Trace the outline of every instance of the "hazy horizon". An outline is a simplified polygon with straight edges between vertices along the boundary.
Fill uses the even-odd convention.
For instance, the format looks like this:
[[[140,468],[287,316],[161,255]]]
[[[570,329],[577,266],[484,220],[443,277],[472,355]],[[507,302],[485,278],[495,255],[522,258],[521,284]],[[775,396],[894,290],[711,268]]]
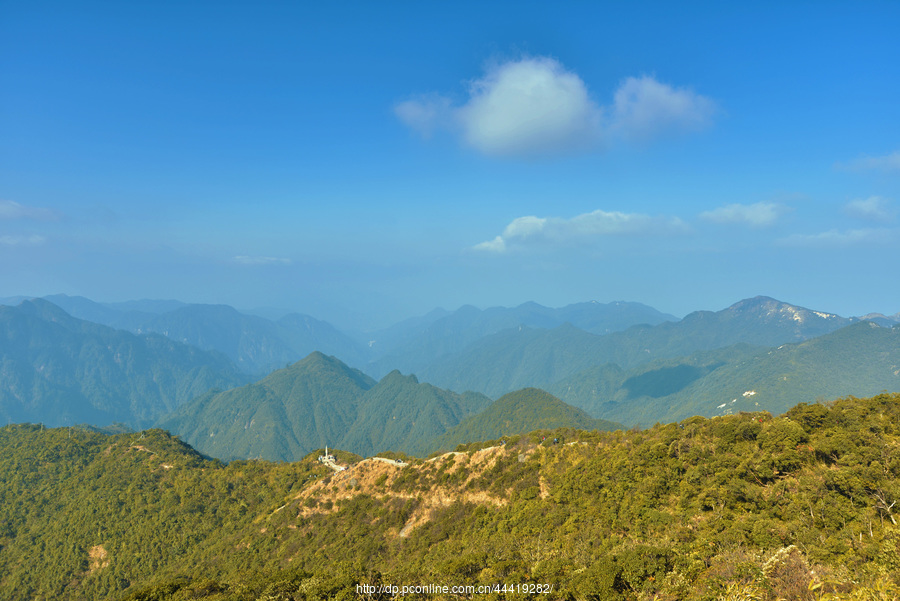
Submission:
[[[883,2],[735,6],[649,3],[623,5],[536,3],[379,4],[356,2],[312,4],[102,3],[0,3],[0,297],[70,294],[105,303],[154,298],[303,312],[345,328],[378,327],[440,308],[514,306],[530,301],[554,308],[588,300],[640,302],[679,317],[699,309],[718,310],[760,294],[812,309],[849,316],[900,311],[900,278],[891,275],[900,252],[900,69],[900,4]]]
[[[480,311],[502,308],[513,308],[536,301],[525,301],[512,305],[498,305],[480,306],[469,303],[452,307],[436,306],[427,311],[400,316],[399,318],[368,322],[357,322],[358,315],[353,313],[338,313],[326,311],[329,315],[305,313],[311,317],[327,322],[345,332],[350,333],[362,334],[387,328],[408,320],[425,317],[432,312],[441,311],[451,314],[465,307],[474,307]],[[754,297],[749,297],[744,299],[737,299],[723,306],[710,307],[700,306],[684,314],[675,314],[645,303],[623,299],[604,301],[590,299],[562,305],[541,305],[547,308],[558,309],[574,304],[594,303],[611,304],[618,302],[642,304],[679,320],[696,311],[708,311],[717,312]],[[293,313],[303,313],[301,310],[284,307],[263,306],[251,307],[231,306],[238,312],[274,320]],[[775,298],[774,300],[814,311],[822,311],[846,318],[860,318],[873,314],[880,314],[886,317],[900,316],[900,311],[884,312],[874,311],[852,314],[843,314],[830,310],[826,307],[810,307],[793,303],[788,300]],[[134,303],[163,303],[174,302],[188,304],[196,304],[178,299],[130,299],[115,301],[101,300],[78,296],[100,304],[113,306]],[[11,304],[18,305],[23,299],[42,298],[52,300],[53,295],[17,295],[9,297],[0,297],[0,304]],[[226,303],[195,303],[203,305],[223,305],[232,306]],[[771,298],[766,295],[755,296]]]

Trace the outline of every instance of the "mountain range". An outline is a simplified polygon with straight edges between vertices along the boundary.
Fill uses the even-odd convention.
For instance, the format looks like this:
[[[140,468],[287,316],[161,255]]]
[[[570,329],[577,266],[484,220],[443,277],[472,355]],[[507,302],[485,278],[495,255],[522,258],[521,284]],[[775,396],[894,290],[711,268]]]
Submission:
[[[532,302],[512,308],[497,307],[481,310],[471,306],[464,306],[452,312],[440,309],[375,332],[343,332],[328,323],[300,313],[288,313],[274,320],[241,312],[226,305],[189,304],[174,300],[148,300],[112,303],[99,303],[83,297],[58,294],[42,298],[78,318],[138,334],[156,333],[205,350],[216,350],[228,356],[240,370],[250,375],[261,376],[296,361],[315,351],[339,357],[342,361],[379,378],[395,369],[408,373],[418,373],[422,368],[487,336],[520,325],[539,328],[552,328],[568,323],[587,331],[599,334],[622,330],[637,324],[657,324],[678,319],[640,303],[628,302],[586,302],[552,309]],[[0,303],[17,304],[28,297],[8,297]]]
[[[482,338],[463,350],[432,363],[418,374],[425,380],[453,390],[476,390],[494,397],[526,386],[549,387],[558,381],[595,366],[612,363],[627,369],[657,359],[679,357],[699,351],[716,349],[739,343],[772,346],[809,339],[838,329],[856,320],[793,306],[767,297],[743,300],[719,312],[697,311],[676,322],[664,322],[655,326],[639,325],[605,335],[592,334],[568,324],[551,329],[538,329],[521,326]]]
[[[468,435],[486,438],[513,433],[489,428],[484,424],[514,423],[518,429],[546,427],[550,415],[566,415],[570,427],[591,427],[585,419],[633,425],[758,409],[779,411],[799,401],[900,389],[900,332],[891,316],[863,322],[762,297],[743,300],[721,311],[698,311],[680,320],[636,303],[582,303],[552,310],[530,302],[515,308],[438,310],[373,334],[346,333],[308,316],[293,313],[273,320],[245,314],[225,305],[190,305],[171,300],[102,304],[78,297],[25,300],[15,307],[0,307],[0,415],[10,421],[107,424],[119,421],[138,429],[157,422],[182,436],[203,453],[227,459],[257,457],[291,461],[327,444],[365,455],[389,450],[421,456]],[[499,397],[527,388],[540,388],[549,393],[521,392],[517,398],[531,398],[528,423],[517,421],[512,403]],[[69,315],[59,305],[77,314],[131,330],[125,331]],[[279,367],[261,379],[251,374],[267,365]],[[615,426],[596,421],[600,429]]]
[[[678,319],[640,303],[626,302],[601,303],[597,302],[578,303],[555,309],[528,302],[513,308],[496,307],[483,310],[470,306],[464,306],[451,313],[436,311],[423,318],[405,322],[373,335],[369,345],[376,354],[368,367],[370,373],[377,375],[396,369],[409,373],[421,373],[429,366],[461,352],[483,339],[511,329],[524,328],[552,329],[568,324],[577,329],[599,335],[622,330],[638,324],[654,325]]]
[[[340,355],[346,362],[356,365],[364,365],[369,357],[362,346],[349,336],[339,331],[331,325],[307,315],[292,313],[273,321],[259,316],[242,313],[227,305],[188,304],[177,301],[137,301],[129,303],[100,304],[83,297],[54,295],[45,298],[76,317],[132,332],[136,334],[156,333],[202,349],[219,351],[231,359],[240,370],[248,374],[263,375],[316,351]]]

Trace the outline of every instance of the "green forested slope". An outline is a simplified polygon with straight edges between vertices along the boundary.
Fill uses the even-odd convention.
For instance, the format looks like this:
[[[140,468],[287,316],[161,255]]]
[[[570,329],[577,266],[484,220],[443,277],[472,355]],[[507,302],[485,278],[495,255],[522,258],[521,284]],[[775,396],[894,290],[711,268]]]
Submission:
[[[432,441],[429,450],[451,450],[459,444],[471,441],[497,439],[504,436],[525,433],[540,429],[572,428],[586,430],[613,430],[621,428],[620,424],[592,418],[584,411],[567,404],[542,389],[529,388],[510,393],[496,400],[482,412],[467,418]]]
[[[74,318],[46,300],[34,299],[14,307],[0,306],[0,418],[5,422],[35,421],[51,425],[62,425],[86,422],[98,425],[121,422],[137,427],[145,426],[189,400],[215,386],[226,387],[237,385],[245,381],[224,355],[199,350],[158,335],[140,336]]]
[[[38,426],[15,425],[0,429],[0,553],[0,599],[101,599],[134,583],[152,579],[161,574],[177,574],[181,565],[201,566],[216,562],[209,545],[216,541],[226,541],[262,511],[274,509],[273,503],[316,471],[311,463],[286,466],[237,461],[227,466],[202,459],[197,452],[159,430],[111,436],[74,428],[44,429]]]
[[[336,446],[366,456],[382,451],[397,451],[422,456],[430,450],[429,443],[433,437],[459,424],[462,419],[483,409],[491,403],[489,397],[476,393],[459,394],[419,382],[415,376],[403,376],[397,370],[387,375],[360,398],[357,418]]]
[[[286,461],[298,460],[313,449],[328,446],[342,448],[364,456],[384,451],[424,454],[431,439],[491,403],[490,399],[477,393],[459,394],[419,382],[415,377],[393,372],[377,383],[366,375],[347,366],[337,359],[315,352],[293,365],[275,372],[253,384],[225,391],[212,391],[187,404],[172,416],[160,422],[160,426],[176,433],[205,454],[222,459],[251,458]]]
[[[870,322],[860,322],[804,342],[783,345],[777,348],[762,349],[741,345],[670,360],[663,360],[626,371],[612,366],[591,369],[556,383],[548,389],[567,402],[584,409],[593,415],[632,425],[671,421],[694,415],[709,416],[764,409],[777,413],[787,410],[798,398],[816,398],[833,399],[853,393],[871,395],[883,391],[900,391],[900,327],[884,328]]]
[[[310,459],[294,464],[206,461],[160,431],[110,436],[85,431],[22,426],[0,428],[0,595],[12,601],[35,599],[224,600],[370,598],[358,592],[357,584],[519,585],[527,583],[553,586],[544,599],[891,599],[900,594],[900,532],[895,502],[900,498],[900,395],[881,395],[871,399],[846,398],[829,405],[798,405],[780,418],[761,412],[707,419],[699,417],[638,432],[541,431],[508,439],[503,447],[472,444],[461,452],[403,466],[338,454],[352,469],[333,475]],[[483,598],[522,599],[507,588]],[[410,598],[458,598],[451,595],[406,595]]]
[[[334,358],[316,352],[287,368],[276,371],[259,381],[245,386],[224,391],[211,391],[187,404],[174,414],[161,422],[161,427],[177,433],[203,453],[226,460],[259,457],[271,460],[298,460],[312,449],[337,444],[357,418],[359,401],[364,392],[375,384],[374,380]]]

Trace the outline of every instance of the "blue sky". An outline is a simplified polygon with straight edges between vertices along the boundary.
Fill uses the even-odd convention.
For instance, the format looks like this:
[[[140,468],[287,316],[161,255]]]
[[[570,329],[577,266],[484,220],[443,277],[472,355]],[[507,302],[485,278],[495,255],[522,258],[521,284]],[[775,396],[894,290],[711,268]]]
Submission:
[[[554,307],[587,300],[636,300],[678,315],[697,309],[718,309],[756,294],[845,315],[900,311],[900,35],[898,3],[726,3],[450,2],[223,3],[219,2],[0,2],[0,296],[68,293],[103,301],[155,298],[298,310],[350,327],[374,326],[439,307],[514,305],[531,300]]]

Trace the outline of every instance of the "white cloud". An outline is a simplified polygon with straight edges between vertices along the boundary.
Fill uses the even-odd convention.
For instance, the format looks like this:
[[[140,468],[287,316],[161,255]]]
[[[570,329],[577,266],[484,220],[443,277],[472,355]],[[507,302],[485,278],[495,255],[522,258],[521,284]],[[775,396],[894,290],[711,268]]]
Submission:
[[[43,236],[31,234],[33,235],[6,235],[0,236],[0,245],[7,246],[32,246],[41,244],[47,240]]]
[[[590,98],[584,82],[574,73],[565,70],[561,64],[551,58],[534,58],[497,65],[482,78],[470,84],[470,100],[456,111],[456,117],[462,128],[463,138],[468,145],[485,154],[503,156],[556,154],[587,149],[599,142],[601,135],[602,110]]]
[[[625,79],[616,92],[612,104],[606,108],[593,100],[584,81],[557,61],[547,57],[536,57],[501,63],[489,67],[483,77],[470,83],[466,103],[456,106],[446,97],[434,94],[398,103],[394,108],[395,115],[405,124],[426,137],[441,128],[456,132],[465,144],[485,155],[527,157],[562,155],[594,150],[616,137],[627,140],[645,140],[666,132],[696,129],[710,123],[717,107],[713,101],[683,88],[676,89],[647,76]]]
[[[47,208],[28,207],[13,201],[7,200],[0,200],[0,219],[27,219],[47,221],[58,219],[57,213]]]
[[[864,157],[849,161],[845,163],[838,163],[837,166],[841,168],[859,171],[864,170],[876,170],[892,172],[900,172],[900,151],[896,151],[892,153],[884,156],[868,157]]]
[[[856,199],[848,203],[844,208],[846,213],[853,217],[871,221],[891,221],[898,212],[891,207],[891,203],[888,199],[878,196],[872,196],[866,199]]]
[[[621,236],[684,231],[688,228],[680,219],[668,217],[656,217],[634,213],[608,212],[597,210],[568,219],[555,217],[545,218],[530,216],[516,218],[504,229],[503,234],[491,240],[472,246],[473,250],[502,253],[514,248],[537,244],[551,244],[555,245],[585,242],[607,236]]]
[[[285,258],[258,256],[236,256],[232,259],[237,263],[244,265],[288,265],[292,263],[291,259]]]
[[[821,233],[808,235],[804,234],[795,234],[779,241],[780,245],[789,246],[814,247],[843,247],[864,244],[881,244],[890,242],[898,238],[898,230],[889,228],[864,228],[845,231],[831,230]]]
[[[667,132],[700,129],[710,124],[718,108],[711,99],[701,96],[685,88],[675,88],[659,82],[648,76],[627,78],[615,92],[613,110],[613,130],[628,139],[645,140]]]
[[[749,205],[731,204],[701,213],[699,218],[716,223],[734,223],[745,224],[755,227],[762,227],[774,224],[781,215],[789,209],[780,204],[768,202],[760,202]]]

